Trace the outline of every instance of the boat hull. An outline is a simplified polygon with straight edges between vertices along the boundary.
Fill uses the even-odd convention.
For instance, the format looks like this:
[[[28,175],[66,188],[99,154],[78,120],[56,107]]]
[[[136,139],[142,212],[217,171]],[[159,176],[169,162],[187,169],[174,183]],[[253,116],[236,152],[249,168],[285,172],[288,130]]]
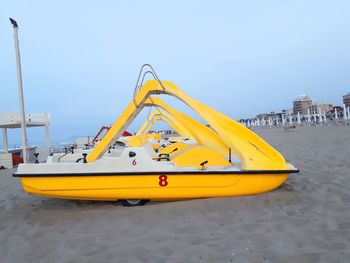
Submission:
[[[269,173],[259,173],[255,174],[251,172],[247,174],[240,173],[232,174],[222,174],[218,173],[202,174],[195,173],[181,174],[170,174],[166,173],[158,174],[130,175],[117,174],[79,175],[71,175],[67,174],[61,175],[25,175],[17,174],[13,176],[20,177],[24,190],[30,194],[51,197],[69,199],[94,200],[107,200],[114,201],[120,199],[148,199],[153,200],[197,198],[219,197],[236,196],[257,194],[273,190],[281,185],[288,177],[291,172]]]

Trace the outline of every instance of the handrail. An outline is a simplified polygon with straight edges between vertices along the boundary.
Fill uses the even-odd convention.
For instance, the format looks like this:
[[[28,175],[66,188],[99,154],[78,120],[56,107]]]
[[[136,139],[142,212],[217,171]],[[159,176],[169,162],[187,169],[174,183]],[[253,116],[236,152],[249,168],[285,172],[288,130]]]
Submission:
[[[69,151],[68,152],[64,154],[58,158],[57,162],[60,162],[61,158],[62,158],[72,152]]]
[[[140,88],[141,88],[144,81],[145,77],[147,74],[151,74],[155,80],[156,78],[153,72],[148,70],[144,72],[142,79],[139,85],[138,86],[137,92]]]
[[[133,100],[136,107],[138,108],[139,105],[137,105],[135,98],[136,95],[139,90],[142,86],[146,75],[149,74],[151,74],[155,80],[159,83],[163,90],[165,90],[165,88],[159,78],[152,66],[149,64],[143,64],[141,67],[137,80],[134,90],[133,95]],[[146,71],[142,74],[142,73],[145,67],[149,67],[151,69]],[[142,75],[142,79],[141,79],[141,75]],[[141,80],[141,82],[140,83],[140,78]]]

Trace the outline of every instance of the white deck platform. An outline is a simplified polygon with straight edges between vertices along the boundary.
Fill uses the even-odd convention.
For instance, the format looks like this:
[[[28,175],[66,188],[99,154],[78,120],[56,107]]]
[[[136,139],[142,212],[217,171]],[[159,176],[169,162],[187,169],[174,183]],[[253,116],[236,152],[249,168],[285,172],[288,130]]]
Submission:
[[[0,128],[21,128],[20,115],[20,113],[16,112],[6,112],[4,113],[0,113]],[[27,127],[31,127],[48,126],[50,123],[50,115],[46,113],[42,113],[44,114],[30,114],[26,115],[26,125]]]
[[[19,112],[4,112],[0,114],[0,127],[2,130],[3,147],[3,151],[0,155],[0,165],[7,167],[9,166],[8,162],[9,158],[8,156],[9,152],[9,148],[7,132],[8,129],[16,129],[21,128],[21,118]],[[51,141],[49,131],[50,119],[50,114],[46,113],[40,114],[30,114],[26,115],[26,127],[44,127],[45,129],[47,149],[51,148]],[[12,162],[12,156],[11,158],[11,164]],[[45,154],[40,154],[43,155]]]

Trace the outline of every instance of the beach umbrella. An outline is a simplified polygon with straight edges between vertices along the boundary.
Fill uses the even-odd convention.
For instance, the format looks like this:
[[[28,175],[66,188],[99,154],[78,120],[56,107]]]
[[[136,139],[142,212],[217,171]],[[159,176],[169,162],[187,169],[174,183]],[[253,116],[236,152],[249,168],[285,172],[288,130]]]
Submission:
[[[315,110],[314,117],[315,122],[317,122],[318,118],[317,110],[316,112]]]
[[[339,119],[338,118],[337,108],[336,107],[334,112],[335,114],[335,120]]]
[[[300,114],[298,111],[297,115],[297,119],[299,126],[301,123],[301,121]]]
[[[318,110],[319,121],[322,122],[323,122],[322,117],[322,112],[320,107]]]
[[[344,103],[343,105],[343,119],[345,120],[349,119],[347,117],[347,109]]]

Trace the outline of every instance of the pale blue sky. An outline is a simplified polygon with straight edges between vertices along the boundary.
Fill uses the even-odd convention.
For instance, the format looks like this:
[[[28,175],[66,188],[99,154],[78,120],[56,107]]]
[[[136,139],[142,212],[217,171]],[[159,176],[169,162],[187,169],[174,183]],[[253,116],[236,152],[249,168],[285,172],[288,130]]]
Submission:
[[[54,141],[64,141],[72,136],[94,134],[101,125],[112,123],[131,99],[139,67],[146,62],[154,66],[161,78],[172,81],[190,95],[235,119],[253,116],[259,113],[291,108],[291,101],[301,93],[307,94],[316,101],[341,104],[341,96],[350,91],[350,1],[344,0],[323,1],[319,0],[262,1],[134,1],[2,1],[0,8],[0,81],[1,97],[0,112],[18,110],[15,58],[11,26],[7,17],[12,17],[18,21],[20,28],[20,39],[26,111],[32,113],[48,112],[52,114],[52,136]],[[43,131],[36,129],[29,132],[31,144],[44,141]],[[11,144],[21,142],[17,132],[10,131]],[[141,123],[144,113],[131,128],[136,129]],[[181,108],[181,104],[175,103],[176,107]]]

